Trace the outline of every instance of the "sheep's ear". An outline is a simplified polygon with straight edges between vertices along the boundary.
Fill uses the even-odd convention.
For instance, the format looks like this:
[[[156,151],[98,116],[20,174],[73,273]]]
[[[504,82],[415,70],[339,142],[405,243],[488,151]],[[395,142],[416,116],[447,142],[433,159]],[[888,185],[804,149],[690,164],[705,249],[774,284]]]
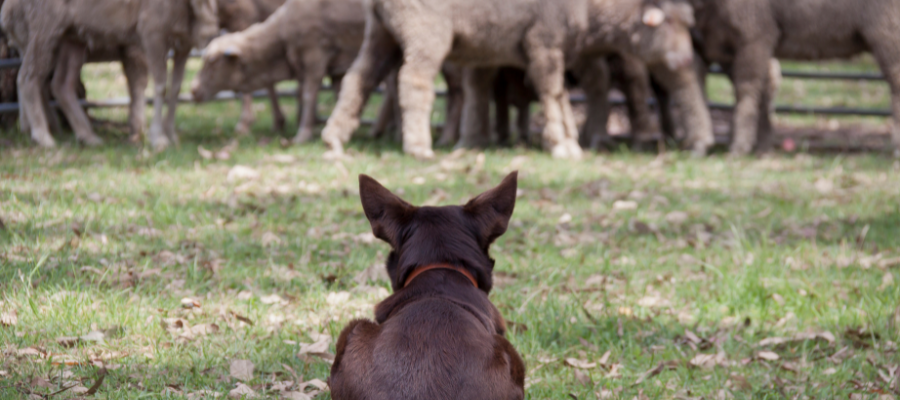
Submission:
[[[659,8],[655,7],[648,7],[644,12],[642,18],[642,22],[646,25],[650,27],[657,27],[661,25],[665,20],[666,16],[665,12]]]
[[[360,174],[359,179],[360,198],[366,216],[370,223],[374,235],[388,243],[395,248],[399,247],[398,239],[403,228],[411,219],[416,208],[392,193],[374,179],[366,175]]]
[[[685,24],[689,27],[693,27],[695,24],[694,9],[690,4],[679,2],[665,2],[662,8],[666,15]]]
[[[504,178],[502,182],[496,187],[479,195],[471,200],[462,208],[474,219],[482,240],[488,245],[507,230],[508,224],[514,210],[517,190],[517,177],[518,171],[514,171]]]

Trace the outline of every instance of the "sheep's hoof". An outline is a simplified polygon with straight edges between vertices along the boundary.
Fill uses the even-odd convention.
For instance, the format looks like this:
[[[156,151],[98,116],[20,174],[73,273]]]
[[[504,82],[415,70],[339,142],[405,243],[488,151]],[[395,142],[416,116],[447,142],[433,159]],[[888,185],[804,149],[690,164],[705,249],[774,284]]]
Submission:
[[[103,145],[104,141],[99,137],[95,135],[86,135],[77,139],[86,146],[90,147],[94,147]]]
[[[299,131],[296,136],[292,140],[292,144],[302,144],[307,142],[311,140],[313,135],[312,130],[308,130],[304,129]]]
[[[419,160],[428,160],[432,159],[436,156],[431,148],[424,148],[411,149],[406,152],[411,155],[415,158]]]
[[[334,161],[340,160],[346,158],[342,144],[338,142],[330,142],[326,141],[326,143],[330,149],[323,154],[323,160]]]
[[[33,139],[40,147],[47,148],[52,148],[56,147],[55,140],[48,133],[33,135]]]
[[[573,140],[569,141],[565,141],[555,145],[551,150],[551,154],[553,158],[560,159],[581,160],[583,153],[581,148],[579,144]]]
[[[730,157],[745,157],[749,155],[753,150],[753,146],[749,144],[737,143],[733,143],[730,149]]]
[[[169,138],[164,135],[151,135],[150,144],[152,148],[156,151],[160,151],[165,149],[171,145]]]
[[[248,135],[250,133],[250,129],[249,124],[247,124],[243,122],[240,122],[235,126],[234,131],[235,133],[240,136]]]

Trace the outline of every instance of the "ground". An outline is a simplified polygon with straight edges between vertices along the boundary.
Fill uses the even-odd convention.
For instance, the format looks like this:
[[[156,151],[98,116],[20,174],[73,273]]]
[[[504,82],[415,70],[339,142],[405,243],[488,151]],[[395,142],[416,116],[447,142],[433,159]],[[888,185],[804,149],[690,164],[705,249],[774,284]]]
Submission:
[[[524,148],[461,152],[441,149],[433,162],[420,162],[403,155],[396,144],[359,137],[349,146],[350,160],[323,162],[323,144],[284,147],[263,113],[253,136],[233,137],[238,105],[231,103],[181,107],[178,122],[182,145],[158,154],[124,143],[120,125],[99,129],[110,145],[84,150],[65,137],[59,150],[35,150],[17,132],[0,133],[0,353],[0,399],[90,396],[108,398],[190,398],[250,394],[275,398],[328,397],[325,382],[336,336],[351,318],[372,316],[372,306],[389,293],[389,285],[378,277],[389,247],[372,236],[358,200],[357,173],[370,174],[414,204],[457,204],[497,184],[508,171],[519,170],[520,194],[509,231],[493,246],[496,285],[490,296],[512,327],[508,337],[526,361],[529,399],[811,398],[893,399],[900,395],[900,162],[882,154],[844,155],[773,154],[758,158],[731,159],[719,154],[700,160],[673,151],[659,156],[625,151],[589,155],[580,162],[558,161],[539,151]],[[121,120],[122,110],[102,110],[93,115]],[[85,73],[109,73],[97,65]]]

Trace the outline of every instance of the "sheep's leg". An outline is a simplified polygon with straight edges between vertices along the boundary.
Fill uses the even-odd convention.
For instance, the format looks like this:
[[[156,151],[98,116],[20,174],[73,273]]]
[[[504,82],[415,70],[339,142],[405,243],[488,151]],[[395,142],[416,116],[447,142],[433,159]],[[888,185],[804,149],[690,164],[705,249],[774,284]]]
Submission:
[[[869,42],[874,43],[872,51],[891,90],[892,120],[892,126],[891,137],[894,150],[893,152],[895,157],[900,158],[900,54],[897,53],[897,41],[896,36],[887,37],[869,38]],[[892,27],[892,29],[884,30],[875,30],[876,33],[887,32],[896,32],[899,27]]]
[[[241,112],[239,118],[239,120],[234,129],[238,135],[245,135],[250,133],[252,125],[255,121],[255,113],[253,110],[253,100],[252,93],[245,93],[241,95]]]
[[[491,143],[490,120],[490,106],[491,92],[496,74],[496,68],[465,68],[463,75],[463,90],[464,94],[462,119],[461,123],[460,140],[456,148],[468,148],[487,147]]]
[[[270,102],[272,108],[273,118],[273,129],[280,132],[285,130],[286,122],[286,118],[281,109],[278,94],[274,84],[267,87],[267,92]]]
[[[179,139],[175,127],[175,121],[178,99],[183,81],[187,61],[191,50],[176,50],[173,59],[173,68],[169,85],[169,89],[167,95],[167,111],[165,123],[165,133],[173,144],[179,144]]]
[[[678,117],[668,117],[680,124],[684,131],[686,138],[685,145],[692,149],[694,156],[703,156],[714,143],[712,122],[709,110],[694,68],[682,68],[674,72],[665,65],[655,65],[650,68],[653,76],[663,87],[667,95],[666,108],[679,111]]]
[[[59,113],[56,108],[51,106],[51,101],[52,95],[50,82],[47,82],[47,84],[42,86],[41,90],[43,111],[47,118],[48,125],[51,132],[59,135],[63,134],[62,122]]]
[[[766,79],[765,89],[761,97],[759,113],[757,145],[756,148],[758,152],[764,152],[769,150],[772,146],[772,135],[773,131],[772,116],[774,112],[774,101],[781,83],[781,71],[780,64],[777,59],[770,59],[768,72]]]
[[[529,60],[527,72],[539,95],[547,122],[543,132],[543,142],[544,148],[550,151],[553,157],[558,158],[581,159],[582,151],[578,143],[578,131],[568,97],[568,93],[564,86],[564,80],[565,62],[562,50],[555,48],[542,46],[539,42],[542,38],[537,34],[538,38],[530,38],[539,44],[525,47]]]
[[[370,132],[370,136],[377,139],[382,137],[389,129],[392,125],[397,109],[396,103],[398,102],[397,83],[397,71],[393,71],[386,79],[384,83],[385,90],[379,114]],[[399,129],[399,124],[395,124],[392,129]]]
[[[126,77],[130,99],[130,105],[129,120],[130,134],[129,141],[133,143],[138,143],[142,140],[143,132],[145,128],[146,120],[146,109],[145,92],[149,78],[146,58],[141,50],[136,48],[128,48],[125,52],[125,56],[122,60],[123,71]]]
[[[103,143],[102,139],[95,135],[92,129],[89,118],[79,103],[76,93],[76,89],[80,75],[81,69],[85,61],[86,48],[82,45],[74,43],[66,43],[60,46],[57,65],[51,84],[52,92],[75,134],[76,139],[89,146],[97,146]]]
[[[454,144],[459,140],[460,132],[460,125],[462,118],[464,104],[463,100],[462,73],[462,68],[456,65],[444,63],[442,67],[442,73],[447,86],[445,120],[441,135],[437,142],[437,146],[446,146]]]
[[[730,151],[733,156],[741,156],[749,154],[755,147],[758,135],[758,128],[760,113],[760,108],[765,91],[770,64],[771,54],[771,47],[767,47],[764,43],[754,43],[739,49],[733,63],[733,79],[736,96],[733,125],[733,137]]]
[[[635,57],[626,55],[621,56],[624,83],[624,90],[626,97],[626,103],[632,134],[636,142],[641,142],[646,140],[653,132],[652,121],[650,109],[647,101],[650,95],[651,91],[650,75],[647,67],[642,60]]]
[[[156,38],[156,40],[145,40],[146,45],[145,52],[147,58],[149,71],[153,80],[153,114],[148,135],[150,146],[157,150],[161,150],[167,147],[171,144],[170,140],[166,135],[163,128],[163,114],[164,102],[167,78],[167,49],[165,42],[162,38]]]
[[[401,52],[398,44],[374,15],[368,15],[365,38],[360,51],[351,68],[344,77],[337,103],[322,133],[323,141],[331,148],[326,157],[341,157],[343,153],[343,148],[359,125],[360,113],[368,95],[394,66],[401,61]],[[367,12],[373,14],[372,9]]]
[[[313,137],[316,121],[317,100],[323,79],[327,71],[327,66],[323,61],[327,59],[324,54],[314,52],[305,55],[304,66],[304,75],[302,99],[303,105],[303,113],[299,123],[298,131],[296,135],[293,139],[294,143],[298,144],[307,142]]]
[[[603,143],[609,140],[607,129],[610,107],[608,99],[610,87],[610,72],[608,62],[603,57],[596,57],[580,62],[575,69],[582,87],[585,93],[587,104],[587,118],[580,133],[579,143],[587,149],[599,150]]]
[[[496,75],[489,86],[492,90],[495,107],[495,125],[498,143],[504,146],[511,146],[510,133],[510,115],[509,110],[510,106],[508,82],[502,72]]]
[[[530,111],[531,101],[525,100],[518,104],[517,105],[517,124],[518,142],[521,143],[526,144],[530,143],[530,125],[531,121],[530,116]]]
[[[405,64],[401,67],[398,77],[398,83],[400,107],[402,111],[402,126],[403,148],[404,152],[420,159],[428,159],[433,158],[431,127],[431,113],[435,97],[433,82],[439,71],[444,58],[449,51],[452,40],[452,35],[442,35],[435,31],[429,42],[421,43],[415,42],[407,45],[404,51]],[[418,47],[428,43],[428,47]],[[442,38],[446,40],[433,40]]]
[[[17,83],[19,92],[20,106],[26,110],[26,127],[31,128],[31,137],[39,145],[43,147],[55,147],[55,142],[49,131],[47,116],[43,106],[42,94],[43,88],[54,64],[52,48],[53,50],[56,46],[62,33],[56,29],[48,29],[36,34],[26,47],[17,78]]]

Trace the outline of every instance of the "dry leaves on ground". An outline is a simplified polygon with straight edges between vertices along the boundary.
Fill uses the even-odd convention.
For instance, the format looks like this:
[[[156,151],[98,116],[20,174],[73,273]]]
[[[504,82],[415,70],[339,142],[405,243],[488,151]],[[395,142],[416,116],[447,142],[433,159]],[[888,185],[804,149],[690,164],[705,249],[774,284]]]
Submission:
[[[248,381],[253,378],[253,374],[255,367],[251,361],[247,360],[237,359],[239,360],[232,360],[230,364],[229,371],[230,376],[236,379],[243,381]]]
[[[330,364],[334,361],[334,354],[329,353],[329,348],[331,341],[331,336],[326,334],[310,333],[309,335],[315,342],[310,344],[304,343],[300,343],[300,349],[297,354],[298,357],[302,359],[308,359],[308,355],[320,358]]]
[[[756,353],[756,357],[757,359],[761,359],[769,361],[775,361],[779,359],[780,357],[777,353],[770,351],[761,351]]]
[[[0,327],[9,327],[17,325],[18,319],[17,312],[14,310],[10,310],[6,311],[0,312]]]
[[[701,353],[694,356],[689,363],[692,366],[705,369],[711,369],[717,366],[728,367],[727,355],[721,351],[714,354],[705,354]]]
[[[234,399],[251,399],[259,397],[253,389],[246,385],[242,383],[238,383],[235,388],[228,392],[228,397]]]
[[[763,339],[757,345],[758,347],[779,346],[787,343],[807,341],[813,341],[821,339],[826,341],[830,344],[834,344],[836,339],[832,333],[827,331],[822,332],[804,333],[795,335],[791,337],[774,337]]]
[[[588,369],[595,368],[597,365],[596,361],[592,363],[587,361],[574,358],[566,358],[565,360],[566,364],[572,367],[579,369]]]

